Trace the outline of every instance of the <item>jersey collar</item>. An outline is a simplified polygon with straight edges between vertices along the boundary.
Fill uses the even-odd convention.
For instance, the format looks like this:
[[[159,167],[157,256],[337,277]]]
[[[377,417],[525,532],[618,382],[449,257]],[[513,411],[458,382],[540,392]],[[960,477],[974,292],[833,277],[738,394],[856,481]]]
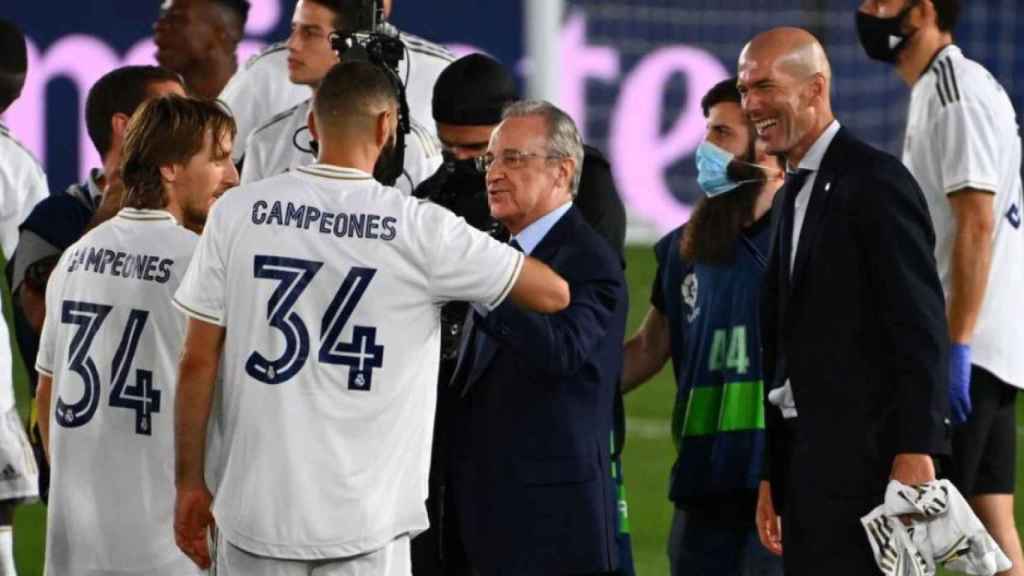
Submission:
[[[161,209],[141,209],[126,207],[120,210],[115,217],[135,221],[170,221],[175,224],[179,224],[172,214],[165,210]]]
[[[354,168],[337,166],[335,165],[317,163],[312,165],[299,167],[296,170],[310,175],[339,180],[370,180],[373,178],[370,174]]]
[[[943,55],[949,55],[954,53],[961,54],[962,52],[959,47],[953,43],[949,43],[939,48],[932,57],[922,71],[918,79],[918,81],[925,77],[926,73],[932,69]]]

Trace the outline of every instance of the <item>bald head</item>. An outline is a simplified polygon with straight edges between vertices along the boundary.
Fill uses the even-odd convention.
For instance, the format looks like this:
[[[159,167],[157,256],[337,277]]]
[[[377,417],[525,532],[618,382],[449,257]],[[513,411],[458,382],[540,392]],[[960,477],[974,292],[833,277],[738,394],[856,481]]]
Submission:
[[[820,73],[830,85],[832,76],[831,67],[824,49],[816,38],[806,30],[790,27],[783,27],[770,30],[757,35],[746,46],[740,56],[741,66],[744,60],[758,63],[764,66],[777,66],[782,71],[796,78],[806,78]]]
[[[777,28],[757,35],[744,47],[739,59],[737,85],[743,98],[742,107],[757,128],[759,138],[766,144],[769,152],[786,155],[793,166],[834,119],[830,104],[831,69],[826,53],[816,38],[805,30],[797,28]]]

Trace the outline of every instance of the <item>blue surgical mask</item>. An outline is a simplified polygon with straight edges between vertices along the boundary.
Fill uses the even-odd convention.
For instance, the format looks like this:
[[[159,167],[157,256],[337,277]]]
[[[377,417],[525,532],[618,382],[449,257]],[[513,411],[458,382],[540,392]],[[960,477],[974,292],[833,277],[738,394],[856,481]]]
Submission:
[[[730,178],[728,169],[731,162],[736,161],[746,164],[750,163],[735,159],[735,155],[705,140],[698,147],[696,153],[696,162],[698,170],[698,183],[709,199],[731,191],[746,183],[761,182],[765,179],[751,179],[736,181]]]

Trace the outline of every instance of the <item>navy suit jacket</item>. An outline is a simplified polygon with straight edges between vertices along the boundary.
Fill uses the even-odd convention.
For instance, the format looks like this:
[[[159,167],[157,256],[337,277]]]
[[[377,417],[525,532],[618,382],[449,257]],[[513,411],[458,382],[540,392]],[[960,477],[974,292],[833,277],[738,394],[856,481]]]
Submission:
[[[616,566],[614,488],[609,459],[614,397],[622,367],[622,346],[629,298],[618,256],[583,219],[576,208],[571,208],[552,228],[531,255],[549,265],[569,282],[571,293],[570,307],[552,316],[523,311],[508,300],[484,318],[477,316],[472,339],[485,339],[476,355],[473,341],[465,352],[472,358],[457,370],[454,385],[464,388],[466,394],[453,410],[453,456],[449,464],[457,518],[470,562],[482,574],[563,575],[612,571]]]
[[[794,393],[800,432],[808,447],[808,458],[819,465],[817,478],[807,480],[822,484],[835,497],[882,497],[896,453],[943,454],[946,450],[948,340],[943,294],[933,255],[934,235],[926,204],[919,186],[900,161],[857,140],[844,128],[837,133],[822,161],[809,202],[790,281],[781,247],[780,217],[784,194],[777,194],[773,208],[774,244],[764,278],[762,302],[762,340],[767,388],[781,387],[788,377]],[[769,472],[777,510],[784,504],[790,438],[778,408],[766,404],[766,422],[769,439]]]

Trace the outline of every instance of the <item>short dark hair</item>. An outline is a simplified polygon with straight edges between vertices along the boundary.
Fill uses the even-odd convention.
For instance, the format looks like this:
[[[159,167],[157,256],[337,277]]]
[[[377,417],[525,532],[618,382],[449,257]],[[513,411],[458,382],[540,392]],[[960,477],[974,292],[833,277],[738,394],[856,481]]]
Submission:
[[[0,112],[5,111],[19,96],[24,85],[28,64],[26,42],[24,35],[18,26],[8,20],[0,19]]]
[[[313,108],[315,117],[321,130],[325,129],[328,118],[341,122],[370,113],[376,107],[383,105],[397,106],[397,96],[391,80],[381,68],[365,61],[346,61],[335,65],[328,71],[315,94]]]
[[[335,16],[333,25],[336,30],[351,31],[359,25],[359,23],[365,19],[364,9],[362,0],[306,0],[322,6],[334,12]]]
[[[231,151],[219,149],[221,139],[225,134],[236,135],[236,125],[230,114],[216,101],[204,100],[172,94],[147,101],[132,117],[126,131],[121,165],[123,182],[127,191],[124,206],[143,209],[159,209],[168,204],[160,168],[169,164],[184,164],[202,150],[208,132],[212,134],[216,156],[228,157]]]
[[[227,24],[237,24],[237,34],[236,41],[241,39],[244,34],[245,27],[251,6],[249,0],[210,0],[214,5],[229,13],[234,21]]]
[[[211,0],[216,4],[235,13],[244,28],[251,6],[250,2],[247,0]]]
[[[101,157],[105,157],[110,150],[113,138],[111,120],[114,115],[119,113],[131,116],[141,104],[149,98],[149,89],[152,84],[160,82],[176,82],[184,86],[184,82],[178,74],[165,68],[154,66],[126,66],[114,70],[101,77],[91,88],[86,99],[85,114],[87,132],[94,146]]]
[[[936,11],[938,28],[943,32],[952,32],[959,20],[962,8],[962,0],[932,0],[934,6]]]
[[[732,102],[737,104],[741,104],[742,98],[737,86],[738,79],[735,76],[721,81],[715,85],[705,94],[701,100],[701,105],[704,117],[708,116],[712,107],[723,102]]]

